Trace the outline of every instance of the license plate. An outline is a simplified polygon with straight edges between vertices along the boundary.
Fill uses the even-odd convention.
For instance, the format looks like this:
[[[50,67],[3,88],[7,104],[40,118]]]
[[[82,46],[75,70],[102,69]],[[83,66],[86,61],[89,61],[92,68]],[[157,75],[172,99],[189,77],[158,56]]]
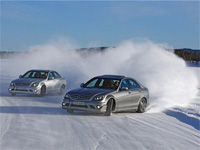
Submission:
[[[22,87],[17,87],[17,90],[27,90]]]
[[[85,105],[85,102],[73,102],[73,104],[78,105]]]
[[[23,87],[18,86],[17,89],[21,89],[20,90],[25,88]]]

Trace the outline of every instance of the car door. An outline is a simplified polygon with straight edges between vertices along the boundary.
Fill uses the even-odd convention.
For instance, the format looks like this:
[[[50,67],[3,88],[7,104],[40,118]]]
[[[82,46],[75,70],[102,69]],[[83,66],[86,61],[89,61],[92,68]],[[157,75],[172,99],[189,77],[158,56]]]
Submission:
[[[61,77],[58,73],[54,71],[53,73],[54,79],[54,91],[59,91],[62,85]]]
[[[141,89],[139,85],[136,81],[132,79],[128,79],[129,86],[129,90],[131,97],[130,106],[133,107],[137,107],[138,106],[138,102],[141,96]]]
[[[49,72],[49,74],[47,80],[45,84],[46,86],[47,92],[50,92],[54,90],[54,86],[55,84],[53,72]]]
[[[129,84],[127,79],[123,79],[125,80],[122,80],[120,85],[119,92],[115,94],[116,101],[117,105],[116,103],[116,108],[118,111],[121,110],[125,110],[129,108],[131,103],[131,96],[129,88]]]

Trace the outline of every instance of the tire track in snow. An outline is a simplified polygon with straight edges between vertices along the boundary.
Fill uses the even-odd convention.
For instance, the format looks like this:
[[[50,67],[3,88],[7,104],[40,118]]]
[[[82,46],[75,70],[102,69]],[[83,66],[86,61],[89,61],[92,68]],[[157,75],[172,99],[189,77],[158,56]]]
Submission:
[[[179,135],[178,131],[176,134],[174,131],[170,131],[162,128],[157,125],[152,124],[152,122],[144,121],[142,121],[138,119],[134,118],[130,116],[125,115],[125,117],[130,119],[134,121],[135,122],[137,122],[143,125],[151,127],[157,129],[161,131],[163,131],[170,134],[174,136],[176,136],[185,140],[189,141],[189,142],[194,144],[198,147],[200,147],[200,146],[199,142],[194,142],[194,141],[184,137],[180,135]]]
[[[0,128],[1,126],[0,135],[0,141],[4,140],[3,139],[3,138],[9,130],[10,128],[11,122],[13,118],[13,117],[12,115],[8,115],[5,117],[2,116],[5,115],[0,113],[1,125]],[[14,103],[12,102],[10,102],[8,98],[4,98],[0,97],[0,103],[1,101],[0,112],[1,112],[1,106],[3,106],[5,106],[7,103],[12,104]]]
[[[173,126],[173,127],[183,131],[185,133],[186,132],[189,134],[187,135],[194,134],[192,135],[196,136],[199,134],[196,135],[195,133],[198,133],[190,129],[192,128],[185,126],[183,127],[185,128],[180,128],[180,124],[175,124],[168,121],[163,120],[163,118],[158,119],[158,117],[159,117],[161,116],[155,117],[153,117],[149,115],[148,118],[150,118],[157,121],[157,122],[161,122],[166,125],[169,126],[167,125]],[[181,134],[179,133],[178,133],[176,134]],[[171,117],[170,115],[169,117]],[[199,139],[199,136],[198,137]]]
[[[106,135],[108,134],[106,133],[104,133],[97,142],[97,144],[94,150],[96,150],[100,147],[98,146],[101,146],[102,142],[107,139]]]
[[[1,121],[1,125],[0,136],[0,141],[2,141],[4,136],[5,136],[8,131],[9,131],[11,122],[12,120],[12,116],[11,115],[7,115],[6,119],[4,116],[3,118],[5,119],[2,120],[2,114],[0,114],[1,118],[0,116]]]

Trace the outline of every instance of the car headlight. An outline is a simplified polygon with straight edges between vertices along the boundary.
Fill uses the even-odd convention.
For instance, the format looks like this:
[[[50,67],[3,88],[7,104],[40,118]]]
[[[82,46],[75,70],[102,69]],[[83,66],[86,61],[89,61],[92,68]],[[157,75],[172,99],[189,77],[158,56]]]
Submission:
[[[14,86],[14,82],[12,82],[11,81],[10,86]]]
[[[92,99],[99,101],[103,100],[105,96],[103,95],[98,95],[100,96],[96,96]]]
[[[37,82],[35,83],[34,83],[30,86],[36,87],[40,84]]]
[[[69,94],[66,94],[64,98],[69,99],[70,99],[70,98]]]

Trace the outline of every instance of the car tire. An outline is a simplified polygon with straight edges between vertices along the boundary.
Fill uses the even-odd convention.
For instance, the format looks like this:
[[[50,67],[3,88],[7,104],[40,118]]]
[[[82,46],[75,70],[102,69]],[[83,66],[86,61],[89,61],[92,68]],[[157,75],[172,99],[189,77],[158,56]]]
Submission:
[[[16,96],[16,93],[11,93],[11,96]]]
[[[147,103],[146,99],[144,98],[143,97],[140,101],[139,105],[138,106],[137,112],[140,113],[144,113],[146,111]]]
[[[41,95],[41,97],[45,95],[46,91],[46,87],[43,85],[41,88],[40,97]]]
[[[110,116],[112,112],[113,102],[112,98],[111,100],[108,101],[107,104],[106,112],[103,114],[106,116]]]
[[[68,113],[72,114],[74,110],[71,109],[67,109],[67,113]]]
[[[65,92],[65,85],[62,85],[60,89],[60,95],[64,94]]]

